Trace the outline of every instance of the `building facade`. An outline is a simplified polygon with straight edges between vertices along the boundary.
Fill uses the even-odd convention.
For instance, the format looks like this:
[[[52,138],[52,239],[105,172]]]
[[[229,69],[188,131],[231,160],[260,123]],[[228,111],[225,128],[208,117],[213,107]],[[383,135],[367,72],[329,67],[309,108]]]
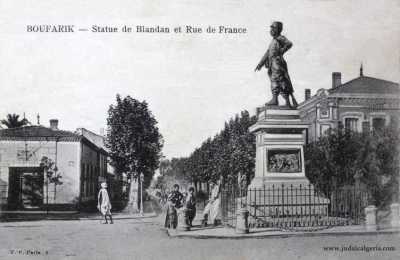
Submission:
[[[310,124],[307,135],[307,141],[311,142],[315,141],[328,130],[342,126],[347,129],[358,132],[363,132],[387,126],[392,123],[398,124],[400,108],[400,91],[398,83],[388,81],[366,76],[365,77],[361,66],[359,77],[342,84],[341,79],[341,72],[336,72],[332,73],[332,87],[329,89],[320,89],[312,97],[310,89],[305,89],[305,100],[299,106],[301,119]]]
[[[3,209],[14,210],[27,210],[54,209],[61,210],[68,209],[72,210],[81,209],[96,203],[100,180],[107,175],[107,153],[103,148],[98,146],[82,135],[58,129],[58,120],[50,120],[50,127],[39,126],[26,126],[17,128],[0,130],[0,204]],[[62,184],[58,185],[47,183],[47,178],[40,164],[42,157],[48,157],[54,162],[61,177]]]
[[[106,165],[107,169],[101,169],[102,174],[99,177],[99,182],[107,182],[109,195],[113,203],[117,206],[117,204],[123,205],[125,200],[127,199],[127,195],[128,183],[125,175],[121,174],[116,174],[114,167],[110,164],[108,159],[108,155],[104,154],[100,154],[100,166]],[[108,151],[108,149],[105,144],[105,138],[103,129],[100,130],[100,134],[97,134],[87,129],[83,128],[78,128],[75,133],[86,138],[98,147],[102,148],[103,150]]]

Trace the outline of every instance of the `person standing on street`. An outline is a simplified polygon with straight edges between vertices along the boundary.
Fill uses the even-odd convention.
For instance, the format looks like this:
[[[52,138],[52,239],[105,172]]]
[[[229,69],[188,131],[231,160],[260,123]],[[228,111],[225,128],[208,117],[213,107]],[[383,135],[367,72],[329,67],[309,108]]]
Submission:
[[[218,223],[218,219],[220,216],[220,193],[222,182],[222,178],[216,182],[211,183],[211,193],[210,198],[203,212],[203,217],[202,224],[203,226],[207,226],[209,220],[212,225],[216,226]]]
[[[185,199],[185,207],[187,210],[187,224],[191,227],[192,227],[192,223],[196,215],[196,199],[194,193],[194,189],[195,188],[191,187],[188,189],[188,193]]]
[[[176,229],[178,221],[177,210],[178,209],[182,207],[183,196],[181,192],[179,192],[179,187],[178,183],[173,185],[173,190],[169,195],[167,201],[167,211],[165,223],[165,227],[167,228],[171,228]]]
[[[113,224],[113,221],[111,212],[111,208],[112,208],[109,196],[107,190],[107,184],[108,183],[105,182],[101,183],[101,188],[98,194],[98,203],[97,207],[98,209],[104,217],[105,221],[103,224],[108,224],[107,217],[108,216],[110,220],[110,224]]]

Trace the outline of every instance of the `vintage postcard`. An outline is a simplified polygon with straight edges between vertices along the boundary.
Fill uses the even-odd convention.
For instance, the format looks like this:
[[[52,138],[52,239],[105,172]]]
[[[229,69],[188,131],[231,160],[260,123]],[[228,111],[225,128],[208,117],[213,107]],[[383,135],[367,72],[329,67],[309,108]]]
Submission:
[[[0,0],[0,259],[230,259],[234,260],[283,259],[399,259],[400,253],[400,0],[218,0],[114,0],[54,1]]]

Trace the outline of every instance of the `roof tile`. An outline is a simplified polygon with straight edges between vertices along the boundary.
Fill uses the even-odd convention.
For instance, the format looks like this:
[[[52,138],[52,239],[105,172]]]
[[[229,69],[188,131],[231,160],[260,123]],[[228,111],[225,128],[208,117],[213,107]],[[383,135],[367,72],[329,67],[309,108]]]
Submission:
[[[83,137],[72,132],[61,130],[55,130],[42,126],[25,126],[23,127],[14,128],[6,129],[0,129],[0,140],[41,140],[56,139],[60,141],[80,141]]]
[[[384,80],[371,77],[363,76],[359,77],[340,85],[335,88],[329,90],[330,93],[354,93],[375,94],[400,94],[399,84],[394,82]]]

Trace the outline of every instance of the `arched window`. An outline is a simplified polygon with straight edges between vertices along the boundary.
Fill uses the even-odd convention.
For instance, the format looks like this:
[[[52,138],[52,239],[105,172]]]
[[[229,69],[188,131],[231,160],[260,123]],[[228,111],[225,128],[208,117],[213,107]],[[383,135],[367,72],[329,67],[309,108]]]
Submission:
[[[386,122],[385,118],[379,117],[374,117],[376,118],[372,118],[372,128],[374,131],[378,131],[383,129],[385,126]]]
[[[345,130],[356,132],[361,132],[362,130],[362,119],[364,118],[364,114],[360,112],[346,112],[342,114],[342,122],[344,126]]]
[[[345,119],[345,129],[348,130],[356,132],[358,132],[358,130],[359,118],[356,118],[348,117],[346,118]]]

